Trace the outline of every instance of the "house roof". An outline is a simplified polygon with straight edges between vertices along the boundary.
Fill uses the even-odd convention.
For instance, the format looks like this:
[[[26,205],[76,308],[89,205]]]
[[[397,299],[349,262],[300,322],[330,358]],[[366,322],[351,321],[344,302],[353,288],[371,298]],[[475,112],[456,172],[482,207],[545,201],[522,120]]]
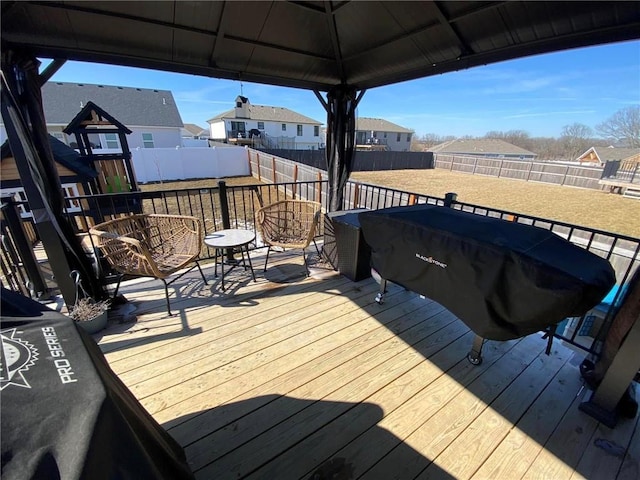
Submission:
[[[322,123],[311,118],[303,115],[284,107],[269,106],[249,104],[248,107],[250,120],[259,121],[264,121],[305,124],[323,125]],[[235,108],[224,112],[208,120],[208,123],[211,123],[222,120],[236,119],[236,112]]]
[[[204,134],[208,135],[208,130],[201,127],[195,124],[189,123],[185,123],[183,128],[190,134],[194,136],[200,136],[204,131]]]
[[[123,124],[129,126],[183,127],[182,121],[171,91],[129,87],[59,82],[46,82],[42,88],[43,104],[47,124],[58,124],[67,125],[81,110],[90,101],[99,106],[116,118]]]
[[[629,158],[640,154],[640,148],[629,148],[607,147],[592,147],[581,155],[578,159],[582,158],[590,152],[592,151],[596,153],[601,162],[611,161],[616,160],[624,160]]]
[[[640,36],[640,2],[617,1],[563,2],[535,1],[400,1],[342,1],[330,2],[308,1],[273,2],[255,1],[71,2],[60,0],[43,2],[2,2],[1,33],[3,50],[16,46],[36,57],[88,61],[117,64],[252,82],[327,91],[338,85],[350,85],[360,90],[547,52],[635,39]],[[105,108],[120,118],[119,113],[104,103]],[[126,124],[136,124],[121,117]]]
[[[478,155],[479,154],[485,155],[489,154],[504,155],[515,155],[536,156],[537,154],[499,139],[457,139],[442,143],[432,147],[428,151],[436,153],[442,153]]]
[[[83,160],[79,153],[51,135],[47,135],[51,147],[54,160],[58,163],[66,167],[77,174],[83,180],[89,180],[97,177],[98,173],[90,164]],[[0,158],[4,159],[12,156],[11,148],[7,139],[0,148]]]
[[[89,101],[76,115],[63,130],[64,133],[69,134],[84,130],[87,127],[91,125],[96,125],[100,122],[106,121],[123,133],[128,134],[132,133],[130,129],[129,129],[118,120],[93,102]]]
[[[371,131],[390,132],[409,133],[413,133],[413,130],[409,129],[403,127],[383,119],[376,118],[358,117],[356,120],[356,131]]]

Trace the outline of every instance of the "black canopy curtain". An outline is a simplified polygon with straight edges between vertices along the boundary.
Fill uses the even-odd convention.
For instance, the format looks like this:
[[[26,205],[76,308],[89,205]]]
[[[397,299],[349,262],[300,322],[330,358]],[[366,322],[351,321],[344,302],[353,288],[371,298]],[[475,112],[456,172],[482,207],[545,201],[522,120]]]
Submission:
[[[327,94],[327,101],[325,102],[318,92],[315,92],[327,112],[326,154],[329,191],[328,211],[332,212],[344,209],[344,188],[352,171],[355,146],[355,114],[357,106],[364,94],[365,90],[358,92],[353,86],[341,85],[333,88]]]
[[[93,273],[89,260],[84,253],[72,227],[63,214],[64,200],[60,180],[56,169],[48,140],[41,95],[41,79],[38,73],[40,62],[36,59],[27,55],[22,56],[13,51],[9,50],[2,53],[1,73],[2,81],[1,111],[9,142],[29,204],[35,226],[47,254],[52,270],[65,301],[69,306],[75,299],[75,284],[69,275],[72,270],[77,270],[81,273],[83,284],[93,298],[99,299],[105,296],[104,290]]]

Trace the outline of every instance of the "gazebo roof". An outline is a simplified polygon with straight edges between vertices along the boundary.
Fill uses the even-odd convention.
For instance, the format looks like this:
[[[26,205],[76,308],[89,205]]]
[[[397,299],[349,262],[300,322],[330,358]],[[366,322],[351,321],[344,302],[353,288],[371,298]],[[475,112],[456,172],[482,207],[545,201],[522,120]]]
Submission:
[[[23,49],[39,57],[101,62],[324,91],[341,84],[365,89],[535,54],[640,38],[640,2],[596,1],[592,2],[520,1],[477,2],[463,1],[295,1],[244,1],[80,2],[52,1],[48,2],[2,2],[1,34],[3,51],[11,47]]]

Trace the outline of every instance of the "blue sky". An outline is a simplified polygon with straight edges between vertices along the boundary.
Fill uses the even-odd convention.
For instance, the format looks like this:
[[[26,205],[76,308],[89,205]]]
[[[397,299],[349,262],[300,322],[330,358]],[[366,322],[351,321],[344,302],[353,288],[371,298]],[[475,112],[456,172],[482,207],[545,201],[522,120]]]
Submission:
[[[481,136],[490,131],[525,130],[532,136],[560,136],[563,126],[579,122],[592,128],[624,107],[640,104],[640,40],[572,50],[514,60],[368,90],[359,105],[357,116],[382,118],[413,130],[420,136],[424,134]],[[241,91],[240,82],[142,69],[76,62],[68,62],[52,77],[52,81],[88,83],[171,90],[177,103],[183,122],[208,127],[207,120],[233,107],[235,98]],[[254,104],[286,107],[324,123],[327,117],[315,95],[310,91],[242,82],[242,93]]]

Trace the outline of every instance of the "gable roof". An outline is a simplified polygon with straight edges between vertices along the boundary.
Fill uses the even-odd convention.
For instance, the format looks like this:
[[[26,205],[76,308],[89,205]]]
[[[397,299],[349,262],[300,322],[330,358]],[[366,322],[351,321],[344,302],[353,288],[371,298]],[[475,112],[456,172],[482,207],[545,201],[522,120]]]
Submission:
[[[640,148],[629,148],[607,147],[592,147],[577,158],[579,160],[586,156],[591,152],[595,153],[602,164],[607,161],[620,160],[625,160],[640,154]]]
[[[67,125],[88,102],[92,102],[107,111],[124,125],[135,126],[182,127],[183,123],[171,91],[128,87],[58,82],[46,82],[42,88],[43,106],[47,124],[58,124]]]
[[[70,134],[83,129],[88,125],[84,124],[89,121],[89,125],[97,125],[102,120],[104,123],[104,120],[108,121],[113,127],[118,129],[127,134],[132,134],[131,130],[129,129],[119,121],[94,103],[89,101],[75,117],[70,122],[63,130],[63,133]]]
[[[208,136],[209,132],[209,131],[195,124],[189,123],[185,123],[183,128],[190,134],[194,136],[199,136],[203,133]]]
[[[75,173],[84,180],[92,179],[98,177],[98,172],[87,162],[83,160],[81,155],[75,150],[51,135],[47,135],[51,147],[54,161],[64,166]],[[12,156],[11,147],[7,139],[0,148],[0,158],[4,159]]]
[[[436,153],[464,154],[475,155],[486,155],[490,154],[503,155],[514,155],[537,156],[537,154],[499,139],[456,139],[431,147],[428,151]]]
[[[363,117],[356,118],[356,131],[372,131],[389,132],[412,133],[415,131],[403,127],[383,119]]]
[[[322,122],[317,121],[284,107],[257,105],[250,104],[248,107],[250,120],[292,123],[322,125]],[[231,109],[220,114],[208,120],[210,124],[214,122],[223,120],[236,119],[236,109]]]

